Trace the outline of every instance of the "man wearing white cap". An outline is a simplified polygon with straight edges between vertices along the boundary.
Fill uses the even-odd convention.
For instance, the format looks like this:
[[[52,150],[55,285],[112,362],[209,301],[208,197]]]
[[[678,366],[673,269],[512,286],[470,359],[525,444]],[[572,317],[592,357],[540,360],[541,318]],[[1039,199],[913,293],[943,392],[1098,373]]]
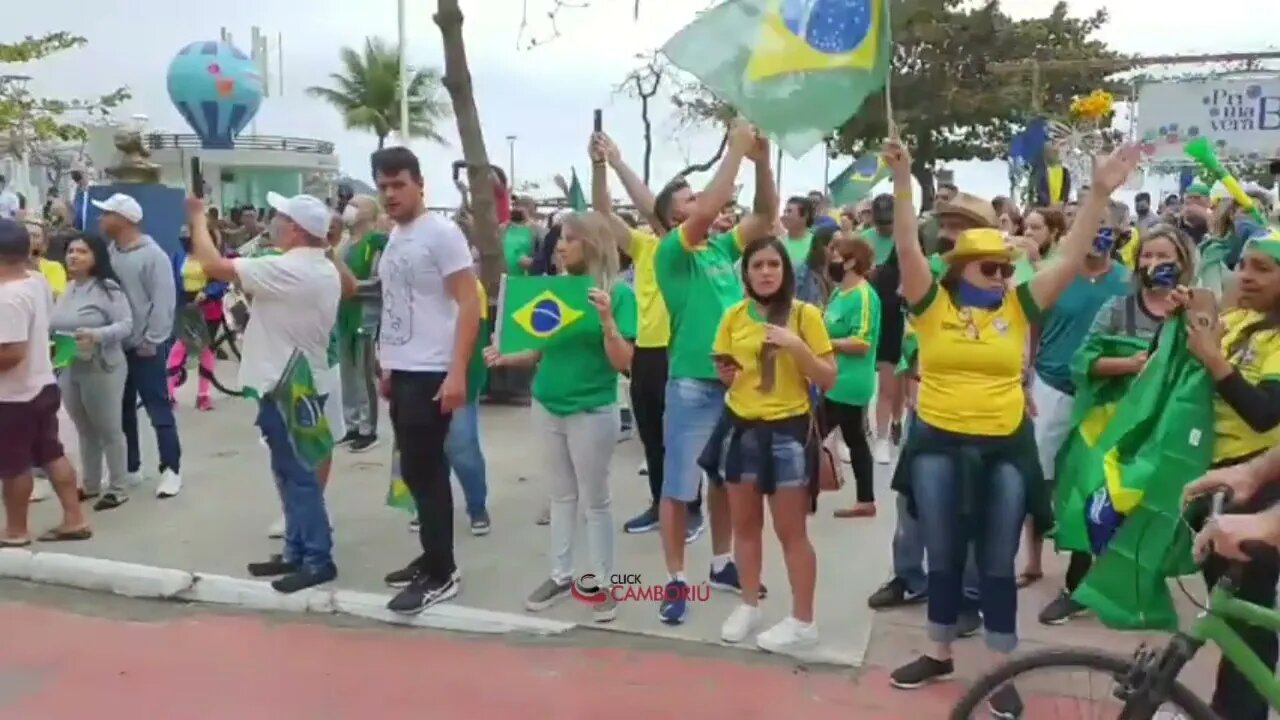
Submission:
[[[329,244],[326,238],[335,213],[321,201],[307,194],[288,198],[268,192],[267,202],[277,213],[270,230],[281,253],[251,258],[225,259],[215,246],[209,232],[203,200],[188,199],[188,220],[192,241],[192,255],[211,279],[238,283],[252,299],[252,316],[245,330],[239,379],[242,386],[265,398],[282,378],[296,347],[312,367],[322,405],[327,399],[331,374],[327,372],[329,342],[343,290],[343,277],[328,255]],[[276,578],[271,584],[278,592],[291,593],[333,580],[337,573],[332,557],[332,532],[318,475],[302,463],[295,452],[284,417],[273,401],[260,400],[256,422],[267,444],[285,518],[284,552],[265,561],[249,564],[250,575]]]
[[[161,499],[175,497],[181,490],[181,446],[168,390],[165,360],[162,350],[171,338],[176,310],[176,285],[171,260],[162,248],[139,228],[144,214],[137,200],[118,192],[104,201],[92,200],[92,204],[102,212],[99,224],[102,234],[113,241],[110,246],[111,262],[132,310],[134,330],[124,342],[127,365],[126,383],[122,400],[122,425],[126,440],[127,468],[132,483],[136,484],[141,465],[137,416],[138,400],[144,406],[156,435],[160,476],[155,495]]]

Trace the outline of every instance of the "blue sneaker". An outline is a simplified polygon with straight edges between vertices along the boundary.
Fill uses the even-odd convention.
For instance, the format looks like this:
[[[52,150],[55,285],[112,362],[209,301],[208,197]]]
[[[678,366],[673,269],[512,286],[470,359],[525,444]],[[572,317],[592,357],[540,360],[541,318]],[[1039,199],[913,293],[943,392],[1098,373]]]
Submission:
[[[703,532],[705,528],[704,516],[700,513],[695,514],[691,513],[687,517],[686,533],[685,536],[686,544],[690,544],[697,540]]]
[[[673,625],[682,624],[687,616],[688,606],[687,594],[688,586],[686,582],[678,580],[670,580],[664,588],[664,597],[659,609],[660,618],[664,624]]]
[[[659,514],[657,506],[651,506],[638,515],[628,520],[624,524],[624,532],[631,534],[637,534],[650,532],[658,529],[659,525]]]
[[[717,572],[713,567],[709,574],[709,583],[713,588],[741,594],[741,583],[736,564],[730,560],[721,571]],[[760,599],[764,599],[767,595],[767,588],[762,581],[760,588]]]

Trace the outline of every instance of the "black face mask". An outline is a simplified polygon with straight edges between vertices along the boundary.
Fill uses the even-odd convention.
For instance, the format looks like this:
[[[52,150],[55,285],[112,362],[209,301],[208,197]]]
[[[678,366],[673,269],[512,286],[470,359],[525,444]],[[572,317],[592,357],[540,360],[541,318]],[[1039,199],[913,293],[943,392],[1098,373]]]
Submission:
[[[841,282],[846,274],[846,269],[843,262],[833,261],[828,263],[827,272],[829,277],[835,282]]]

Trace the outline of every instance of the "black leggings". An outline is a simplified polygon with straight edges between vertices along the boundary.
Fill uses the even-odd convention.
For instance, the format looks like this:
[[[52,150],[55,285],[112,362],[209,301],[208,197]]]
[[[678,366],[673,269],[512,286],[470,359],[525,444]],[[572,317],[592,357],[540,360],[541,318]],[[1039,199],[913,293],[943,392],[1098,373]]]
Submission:
[[[668,348],[635,348],[631,369],[630,386],[631,409],[644,452],[653,507],[657,507],[661,498],[664,479],[664,434],[665,396],[668,377]],[[702,493],[699,487],[698,495],[689,505],[689,512],[696,514],[701,510]]]
[[[865,408],[835,401],[828,398],[824,403],[823,435],[824,439],[838,428],[849,450],[852,468],[855,478],[857,502],[874,503],[874,464],[863,422]]]

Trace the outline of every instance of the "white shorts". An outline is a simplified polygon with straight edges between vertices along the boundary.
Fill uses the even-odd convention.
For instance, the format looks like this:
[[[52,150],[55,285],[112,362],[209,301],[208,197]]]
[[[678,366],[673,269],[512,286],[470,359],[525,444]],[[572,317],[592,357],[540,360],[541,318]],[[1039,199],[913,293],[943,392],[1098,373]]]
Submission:
[[[339,365],[336,364],[325,372],[322,387],[326,387],[328,397],[324,404],[324,413],[331,429],[331,433],[335,442],[340,441],[347,433],[343,403],[341,378]]]
[[[1034,431],[1040,462],[1046,480],[1054,480],[1056,458],[1071,429],[1074,400],[1072,396],[1061,392],[1045,383],[1037,373],[1032,380],[1031,395],[1036,411],[1034,422]]]

